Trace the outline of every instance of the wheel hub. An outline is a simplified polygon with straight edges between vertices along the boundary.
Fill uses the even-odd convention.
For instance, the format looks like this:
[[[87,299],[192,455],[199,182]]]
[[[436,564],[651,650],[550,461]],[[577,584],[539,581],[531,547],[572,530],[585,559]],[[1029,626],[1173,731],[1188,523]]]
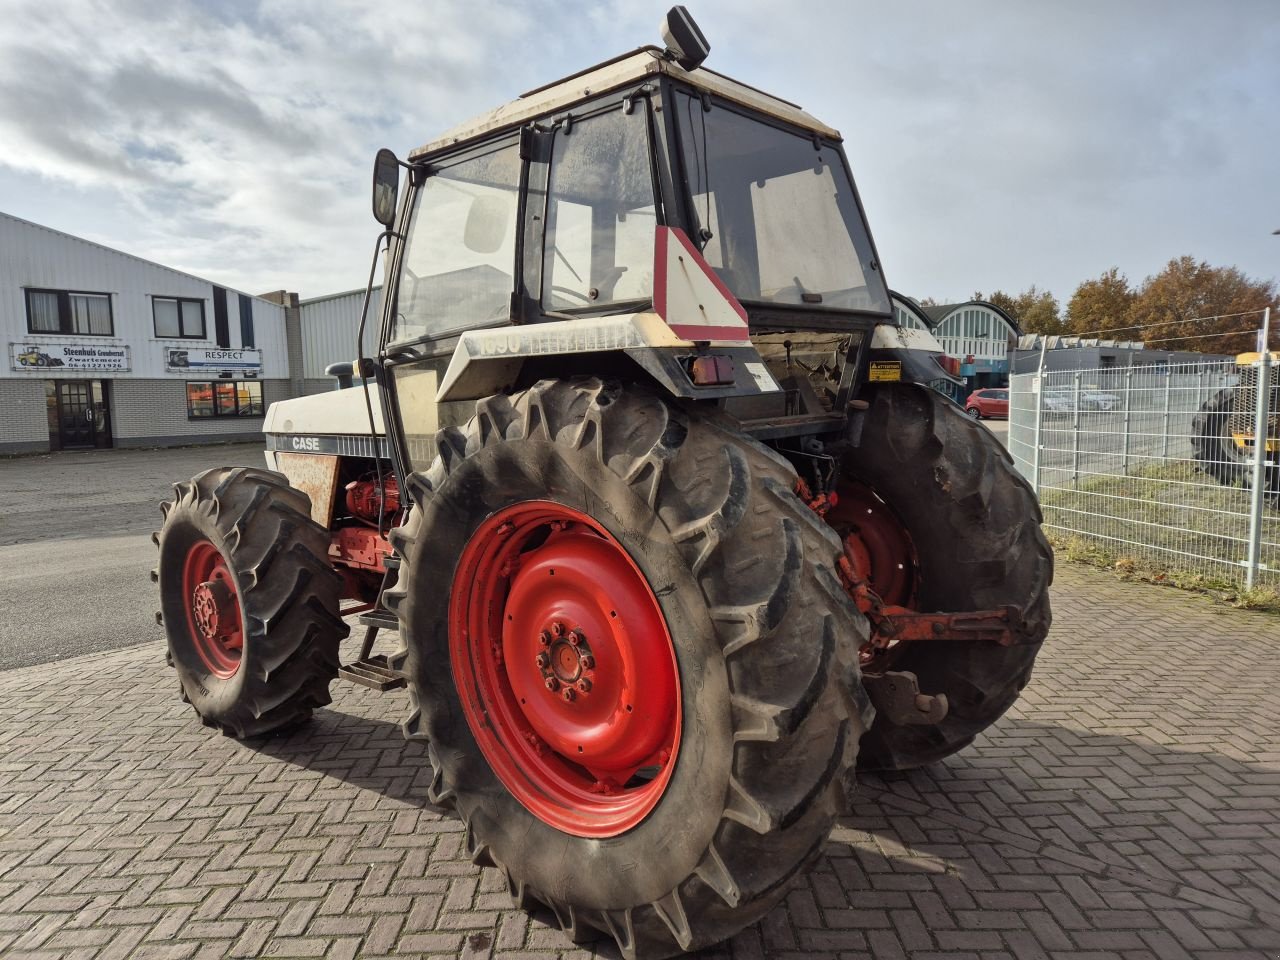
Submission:
[[[579,627],[570,627],[556,619],[538,634],[538,645],[547,649],[536,655],[534,662],[548,689],[554,692],[561,685],[575,685],[585,678],[587,682],[581,692],[585,694],[590,692],[595,660],[585,634]]]
[[[223,635],[235,612],[235,596],[228,586],[220,580],[210,580],[200,584],[195,588],[192,598],[192,611],[197,626],[206,638],[212,640]]]
[[[235,582],[225,558],[214,544],[207,540],[198,540],[189,549],[183,566],[183,589],[192,649],[199,661],[212,675],[222,679],[232,678],[240,668],[244,643],[243,625]]]

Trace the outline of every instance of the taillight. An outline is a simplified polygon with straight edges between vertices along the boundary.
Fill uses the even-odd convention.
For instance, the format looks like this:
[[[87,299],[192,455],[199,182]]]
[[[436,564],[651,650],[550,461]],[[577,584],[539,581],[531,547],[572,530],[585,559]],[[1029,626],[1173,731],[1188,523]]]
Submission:
[[[697,386],[706,386],[732,384],[735,380],[734,364],[730,358],[722,356],[706,355],[693,358],[688,361],[688,371],[691,381]]]

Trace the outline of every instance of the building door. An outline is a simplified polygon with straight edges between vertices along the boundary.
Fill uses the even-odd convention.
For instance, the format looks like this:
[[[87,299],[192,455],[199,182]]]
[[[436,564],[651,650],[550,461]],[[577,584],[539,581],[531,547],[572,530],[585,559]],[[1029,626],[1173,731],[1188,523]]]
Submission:
[[[111,435],[107,384],[102,381],[59,380],[51,382],[54,388],[56,409],[57,447],[61,449],[78,449],[111,446]]]

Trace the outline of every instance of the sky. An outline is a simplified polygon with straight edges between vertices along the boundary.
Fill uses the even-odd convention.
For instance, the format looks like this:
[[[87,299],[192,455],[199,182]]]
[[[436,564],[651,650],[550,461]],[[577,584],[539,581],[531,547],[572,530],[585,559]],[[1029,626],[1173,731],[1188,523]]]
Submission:
[[[706,65],[794,102],[841,131],[889,285],[914,297],[946,301],[1037,284],[1066,301],[1079,282],[1115,266],[1136,282],[1183,253],[1270,280],[1280,273],[1280,125],[1280,4],[1273,0],[1162,0],[807,2],[801,5],[753,0],[688,0],[713,49]],[[373,153],[385,145],[402,155],[454,125],[546,82],[659,38],[658,27],[669,1],[441,0],[398,4],[285,0],[144,3],[137,0],[0,0],[0,210],[241,289],[290,289],[307,298],[363,286],[378,229],[369,212]]]

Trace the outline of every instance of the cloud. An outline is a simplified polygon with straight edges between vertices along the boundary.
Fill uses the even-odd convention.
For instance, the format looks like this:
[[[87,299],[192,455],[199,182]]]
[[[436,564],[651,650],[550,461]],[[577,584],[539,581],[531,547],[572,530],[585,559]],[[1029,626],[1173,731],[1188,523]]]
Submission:
[[[249,288],[286,286],[311,292],[362,274],[374,228],[367,212],[369,170],[376,147],[392,142],[402,152],[455,120],[459,108],[474,112],[507,95],[487,64],[497,45],[514,45],[530,25],[526,9],[477,2],[407,6],[388,17],[383,8],[354,2],[328,5],[323,11],[297,0],[268,0],[259,4],[110,4],[79,0],[48,14],[48,4],[19,2],[0,29],[0,165],[122,205],[131,213],[115,235],[93,237],[162,262]],[[78,233],[75,224],[51,224]],[[38,211],[21,211],[41,222]]]
[[[1271,0],[1241,0],[1218,7],[1160,2],[1045,4],[924,2],[884,5],[817,0],[790,14],[770,0],[701,0],[692,9],[713,45],[709,66],[798,102],[842,130],[890,282],[904,291],[943,298],[1036,283],[1066,297],[1077,282],[1115,264],[1136,278],[1183,252],[1271,276],[1280,260],[1280,181],[1277,177],[1280,23]],[[369,168],[376,148],[390,145],[402,155],[457,123],[554,78],[643,43],[654,42],[666,2],[555,3],[550,0],[445,0],[389,7],[348,0],[319,4],[290,0],[181,0],[171,3],[8,0],[0,31],[0,182],[1,209],[245,289],[291,288],[313,296],[362,283],[376,230],[368,211]]]

